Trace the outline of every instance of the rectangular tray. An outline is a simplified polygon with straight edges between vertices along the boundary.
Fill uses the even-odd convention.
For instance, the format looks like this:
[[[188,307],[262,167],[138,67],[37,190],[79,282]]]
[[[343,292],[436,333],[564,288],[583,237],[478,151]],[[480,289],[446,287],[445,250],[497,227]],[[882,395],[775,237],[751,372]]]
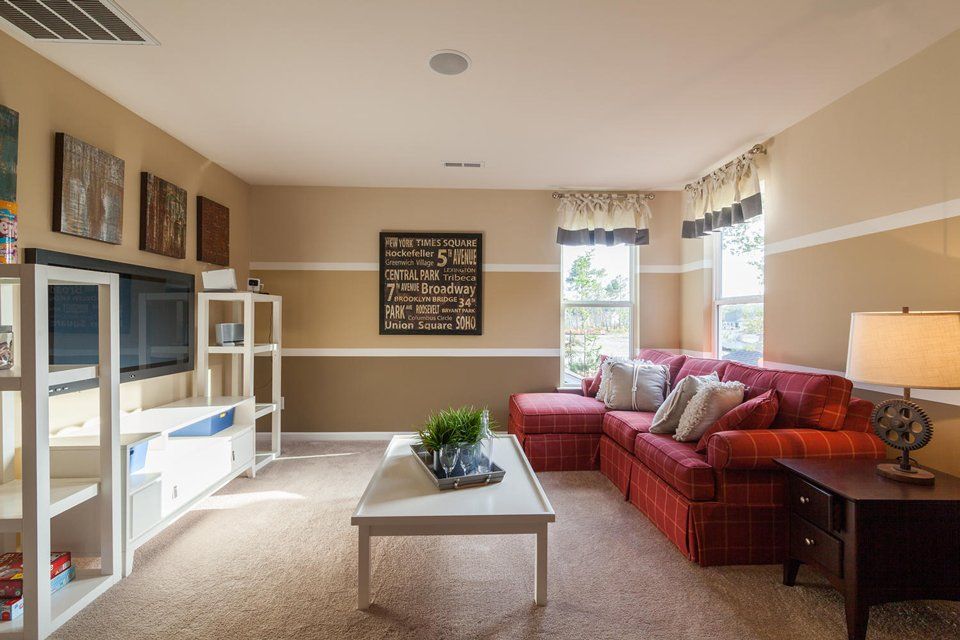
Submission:
[[[445,476],[443,469],[433,469],[433,455],[422,445],[409,445],[416,459],[423,470],[426,474],[440,490],[457,489],[470,486],[485,485],[500,482],[506,474],[505,470],[493,463],[491,472],[486,473],[465,475],[459,465],[450,476]]]

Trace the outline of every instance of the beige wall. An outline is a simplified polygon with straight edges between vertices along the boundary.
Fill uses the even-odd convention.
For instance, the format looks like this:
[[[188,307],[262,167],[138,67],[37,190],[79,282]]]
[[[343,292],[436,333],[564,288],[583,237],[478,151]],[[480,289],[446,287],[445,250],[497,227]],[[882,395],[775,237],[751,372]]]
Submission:
[[[263,279],[268,290],[284,296],[284,347],[290,349],[547,349],[558,353],[560,342],[560,251],[556,241],[556,202],[549,191],[270,187],[253,187],[251,198],[254,272]],[[506,423],[507,396],[512,392],[553,390],[560,381],[559,355],[478,357],[357,356],[351,352],[349,356],[289,355],[284,358],[285,429],[291,431],[403,430],[417,424],[431,410],[450,405],[473,404],[490,406],[499,422]],[[477,231],[484,233],[484,264],[495,269],[484,274],[483,331],[482,336],[380,336],[378,332],[378,233],[383,230]],[[641,273],[637,279],[639,293],[638,342],[641,346],[679,347],[679,275],[675,273]],[[652,204],[654,216],[650,245],[639,250],[640,265],[676,265],[679,260],[679,194],[659,193]],[[297,263],[267,268],[256,263]],[[372,395],[376,403],[357,402]]]
[[[208,266],[196,261],[196,195],[204,195],[231,208],[231,264],[245,277],[249,259],[250,231],[247,219],[249,187],[238,178],[6,35],[0,33],[0,102],[20,113],[18,192],[20,248],[37,247],[154,267],[198,273]],[[103,149],[125,161],[125,180],[122,245],[112,245],[52,232],[54,134],[60,130]],[[188,190],[187,259],[181,260],[139,251],[140,171],[149,171]],[[123,409],[152,406],[190,395],[192,374],[186,373],[121,385],[121,405]],[[51,416],[54,426],[75,423],[96,413],[96,390],[56,398]]]
[[[960,196],[960,83],[960,32],[952,35],[767,141],[768,154],[759,167],[765,184],[766,271],[765,320],[765,361],[839,371],[845,367],[850,312],[897,309],[905,305],[917,310],[960,309],[960,219],[957,204],[939,206]],[[919,400],[939,422],[934,443],[914,455],[922,463],[960,474],[960,407],[923,400]],[[709,302],[709,293],[699,294],[696,289],[709,279],[686,274],[683,289],[684,348],[709,347],[706,334],[697,337],[704,299]],[[890,230],[847,238],[838,227],[853,224],[854,236],[879,217],[902,213]],[[909,211],[930,205],[944,220],[928,221]],[[703,242],[686,241],[696,253]],[[874,400],[881,395],[857,392]]]

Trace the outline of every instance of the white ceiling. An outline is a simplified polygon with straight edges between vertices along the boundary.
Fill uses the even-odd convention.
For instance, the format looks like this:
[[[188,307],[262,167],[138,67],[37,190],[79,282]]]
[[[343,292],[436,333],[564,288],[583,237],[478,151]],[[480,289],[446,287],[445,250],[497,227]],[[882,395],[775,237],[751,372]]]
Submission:
[[[518,188],[674,188],[716,163],[799,120],[960,27],[960,3],[955,0],[421,0],[120,0],[120,4],[161,41],[161,47],[45,43],[29,40],[2,20],[3,30],[252,184]],[[427,57],[437,49],[457,49],[469,54],[473,66],[463,75],[448,78],[429,71]],[[485,161],[484,169],[446,169],[444,160]]]

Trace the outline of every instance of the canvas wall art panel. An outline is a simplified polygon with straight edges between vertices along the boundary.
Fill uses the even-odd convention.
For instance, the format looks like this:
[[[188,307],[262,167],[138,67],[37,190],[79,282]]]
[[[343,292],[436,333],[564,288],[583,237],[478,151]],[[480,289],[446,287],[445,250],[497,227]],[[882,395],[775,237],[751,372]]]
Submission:
[[[186,258],[186,235],[187,195],[186,190],[147,172],[141,172],[141,200],[140,249],[146,251],[176,258]]]
[[[53,231],[120,245],[122,238],[124,175],[124,161],[100,149],[64,133],[57,133],[55,155]]]
[[[197,223],[198,227],[197,260],[223,266],[229,266],[229,208],[203,196],[197,196]]]
[[[0,263],[14,263],[18,262],[17,247],[18,228],[17,213],[17,173],[18,155],[19,113],[0,104]]]

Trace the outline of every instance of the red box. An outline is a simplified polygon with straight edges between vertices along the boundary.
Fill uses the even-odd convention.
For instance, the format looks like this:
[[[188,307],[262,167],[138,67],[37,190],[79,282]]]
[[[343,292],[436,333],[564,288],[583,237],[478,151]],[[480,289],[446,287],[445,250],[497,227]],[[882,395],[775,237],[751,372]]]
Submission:
[[[21,598],[23,589],[23,558],[21,553],[12,552],[0,555],[0,599]],[[51,570],[50,577],[52,578],[69,569],[72,565],[70,552],[51,552]]]

